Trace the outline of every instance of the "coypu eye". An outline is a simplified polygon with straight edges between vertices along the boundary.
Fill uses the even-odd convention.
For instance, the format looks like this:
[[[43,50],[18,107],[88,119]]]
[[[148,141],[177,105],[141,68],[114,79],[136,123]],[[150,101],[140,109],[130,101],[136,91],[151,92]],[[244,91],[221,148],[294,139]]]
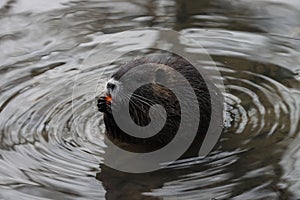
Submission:
[[[115,84],[111,83],[107,83],[107,89],[108,89],[115,90],[113,89],[117,86]]]

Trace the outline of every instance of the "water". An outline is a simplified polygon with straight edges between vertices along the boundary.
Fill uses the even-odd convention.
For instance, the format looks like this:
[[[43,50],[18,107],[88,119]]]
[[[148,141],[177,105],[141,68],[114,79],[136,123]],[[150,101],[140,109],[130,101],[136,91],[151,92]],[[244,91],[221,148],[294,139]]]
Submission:
[[[300,161],[299,128],[300,104],[300,22],[299,1],[268,0],[260,1],[178,1],[77,1],[57,0],[48,2],[35,0],[2,0],[0,4],[0,61],[0,92],[0,199],[6,199],[168,199],[296,199],[300,197]],[[191,159],[180,162],[166,169],[142,175],[122,173],[101,165],[105,148],[102,115],[96,111],[94,98],[97,84],[100,91],[104,86],[106,76],[117,67],[108,65],[105,61],[96,64],[84,62],[96,44],[121,31],[143,27],[158,27],[168,28],[178,31],[186,37],[199,41],[212,57],[223,77],[226,90],[226,100],[231,121],[213,150],[205,159]],[[124,38],[113,38],[112,44],[129,51],[134,46],[144,46],[147,40],[133,35],[131,41]],[[192,44],[182,44],[186,52],[197,54],[199,50]]]

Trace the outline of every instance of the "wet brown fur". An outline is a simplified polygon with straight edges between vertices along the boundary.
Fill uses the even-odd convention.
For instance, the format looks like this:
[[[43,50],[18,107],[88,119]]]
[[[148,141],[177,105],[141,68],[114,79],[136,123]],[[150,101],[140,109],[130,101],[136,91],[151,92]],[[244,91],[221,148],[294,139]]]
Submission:
[[[150,83],[136,90],[135,93],[149,99],[149,105],[160,104],[167,110],[167,122],[161,131],[154,136],[145,139],[131,136],[124,132],[119,128],[114,120],[113,116],[109,113],[104,113],[104,120],[108,137],[114,141],[128,144],[131,151],[141,152],[158,149],[169,143],[175,135],[181,122],[181,117],[180,106],[176,97],[171,90],[160,85],[161,84]],[[197,135],[188,151],[191,152],[191,149],[195,149],[194,153],[198,152],[207,131],[211,117],[211,104],[209,91],[204,80],[198,71],[186,60],[174,54],[163,54],[139,58],[127,63],[120,68],[116,73],[111,76],[118,81],[128,70],[143,64],[154,64],[158,66],[162,66],[163,70],[150,79],[155,79],[162,75],[169,84],[176,84],[175,86],[181,87],[180,81],[172,79],[172,75],[165,66],[171,67],[180,73],[188,80],[197,96],[200,112],[200,121]],[[130,113],[133,120],[139,125],[145,126],[150,122],[149,119],[148,113],[150,106],[139,102],[139,104],[130,104]],[[183,105],[185,109],[189,109],[189,104],[194,103],[189,100],[189,93],[184,94],[186,101]],[[194,110],[190,110],[190,114],[193,115]],[[131,101],[136,101],[133,97]]]

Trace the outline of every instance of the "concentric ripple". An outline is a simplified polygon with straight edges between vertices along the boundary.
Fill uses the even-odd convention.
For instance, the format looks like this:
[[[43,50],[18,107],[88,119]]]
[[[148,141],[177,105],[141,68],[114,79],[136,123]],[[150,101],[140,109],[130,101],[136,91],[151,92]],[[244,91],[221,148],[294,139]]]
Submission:
[[[85,90],[85,96],[72,97],[75,71],[69,69],[63,65],[59,65],[61,70],[55,71],[45,71],[37,75],[30,73],[26,76],[13,78],[9,81],[1,85],[2,90],[1,101],[2,106],[1,117],[1,169],[1,185],[8,187],[10,186],[21,192],[27,193],[28,188],[32,187],[36,187],[33,196],[43,196],[48,193],[59,199],[70,199],[69,195],[81,196],[93,199],[103,194],[94,191],[99,190],[99,183],[95,180],[90,180],[89,176],[94,176],[99,169],[99,161],[94,158],[86,146],[84,137],[80,140],[76,140],[77,129],[80,129],[82,124],[87,130],[91,130],[87,119],[95,119],[96,127],[98,127],[100,117],[92,116],[97,114],[94,112],[87,113],[86,111],[93,110],[93,101],[89,100],[88,92]],[[74,98],[81,99],[76,104],[72,104]],[[18,70],[14,70],[14,74],[19,74]],[[27,199],[32,199],[32,196],[28,196]],[[9,86],[15,84],[14,88]],[[90,192],[86,193],[89,187]],[[76,115],[79,111],[81,115]],[[86,185],[87,181],[90,186]],[[97,137],[101,137],[100,133]],[[83,132],[86,130],[79,130]]]
[[[297,17],[299,13],[289,9],[293,3],[283,4],[268,2],[279,11],[274,14],[277,18],[273,21],[264,10],[256,10],[256,6],[247,6],[241,1],[235,5],[225,4],[232,9],[225,9],[203,1],[199,2],[201,9],[196,15],[193,8],[185,19],[180,13],[175,14],[175,1],[162,1],[156,4],[157,10],[147,3],[143,4],[135,1],[117,3],[108,1],[86,2],[77,1],[67,2],[62,5],[53,3],[49,9],[39,10],[39,6],[32,8],[28,3],[24,8],[16,1],[7,1],[7,6],[1,7],[0,23],[8,28],[0,29],[0,48],[2,52],[0,68],[0,199],[7,199],[113,199],[208,199],[298,199],[300,190],[299,161],[300,150],[299,141],[300,94],[299,69],[299,39],[292,37],[299,35]],[[103,54],[103,62],[82,64],[89,54],[98,44],[120,31],[143,26],[177,27],[184,36],[192,38],[200,42],[212,57],[215,63],[204,63],[208,66],[216,64],[221,73],[226,89],[226,118],[225,127],[220,139],[211,153],[205,159],[193,158],[179,161],[165,169],[142,175],[121,173],[101,164],[105,153],[104,128],[101,114],[96,110],[95,97],[103,90],[106,79],[118,67],[110,64],[108,52]],[[147,47],[149,32],[141,32],[124,38],[114,38],[110,44],[117,49],[130,51],[133,46]],[[197,55],[202,53],[195,45],[176,37],[176,43],[169,45],[158,39],[157,44],[182,49],[188,53]],[[283,21],[289,20],[279,13],[281,6],[293,23],[286,35],[282,36],[288,23],[277,28],[278,20]],[[247,13],[255,17],[250,19],[243,12],[247,8],[251,9]],[[267,34],[270,27],[273,32]],[[242,7],[243,13],[238,12]]]
[[[292,136],[298,128],[299,116],[299,112],[297,96],[298,92],[294,92],[282,83],[293,80],[283,80],[280,82],[276,81],[276,77],[272,77],[271,70],[276,71],[272,76],[284,73],[284,70],[277,66],[259,63],[249,62],[253,65],[250,69],[244,70],[233,70],[234,64],[227,62],[231,69],[225,68],[222,73],[226,81],[226,85],[228,93],[226,94],[229,111],[234,121],[233,126],[235,134],[250,133],[252,138],[261,137],[271,138],[275,133],[278,140],[281,133],[283,137]],[[249,70],[261,67],[260,73]],[[246,140],[243,144],[251,142],[250,140]],[[237,60],[242,64],[243,60],[239,59]]]
[[[88,178],[94,176],[100,170],[101,156],[105,151],[104,136],[104,128],[101,114],[97,112],[95,105],[95,96],[96,90],[102,91],[96,85],[104,86],[105,79],[99,79],[99,75],[106,77],[116,66],[104,67],[100,65],[96,67],[84,68],[84,70],[70,70],[70,66],[63,64],[57,65],[58,71],[46,66],[42,73],[28,73],[28,75],[12,78],[12,81],[2,83],[1,108],[1,179],[2,186],[11,187],[21,193],[27,193],[30,187],[36,188],[34,193],[29,194],[36,196],[43,196],[47,193],[51,193],[58,198],[68,199],[69,195],[81,196],[93,198],[99,197],[102,193],[95,192],[101,187],[98,181]],[[288,88],[298,83],[291,77],[281,82],[276,81],[269,73],[255,73],[256,66],[261,66],[265,71],[272,70],[284,71],[281,67],[235,58],[224,58],[219,56],[214,58],[218,65],[226,86],[226,104],[228,125],[214,151],[205,159],[201,161],[193,160],[175,164],[172,168],[176,171],[182,167],[190,166],[188,170],[175,172],[189,177],[193,174],[194,178],[184,178],[178,183],[176,179],[167,178],[171,184],[180,184],[180,193],[187,197],[196,198],[193,193],[181,191],[185,187],[189,190],[200,192],[205,189],[204,196],[213,191],[217,196],[226,198],[235,195],[242,195],[249,186],[238,184],[255,179],[264,180],[266,172],[271,177],[276,177],[279,165],[275,167],[271,158],[275,158],[282,153],[289,139],[295,136],[295,130],[298,130],[299,108],[295,96],[299,92]],[[168,190],[167,186],[146,195],[157,196],[164,196],[164,191]],[[267,178],[265,184],[262,189],[272,192],[269,181],[273,179]],[[250,66],[242,70],[238,69],[235,65],[244,63]],[[16,69],[6,73],[13,77],[20,72]],[[231,170],[234,168],[243,168],[234,174]],[[254,182],[252,187],[258,186],[261,182]],[[200,171],[195,174],[189,171]],[[219,187],[213,187],[217,182]],[[186,183],[192,187],[183,186]],[[256,173],[257,169],[262,172]],[[88,187],[90,192],[85,191]],[[153,179],[159,183],[160,180]]]

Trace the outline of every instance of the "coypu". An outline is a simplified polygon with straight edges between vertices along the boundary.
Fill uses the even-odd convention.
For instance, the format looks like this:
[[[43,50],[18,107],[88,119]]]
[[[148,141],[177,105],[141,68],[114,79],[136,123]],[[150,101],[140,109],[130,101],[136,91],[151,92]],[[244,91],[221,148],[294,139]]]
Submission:
[[[201,115],[200,116],[197,134],[192,144],[187,152],[194,154],[198,153],[208,129],[211,118],[211,97],[207,86],[202,76],[192,64],[183,58],[173,53],[165,53],[167,54],[151,55],[135,59],[121,66],[118,71],[112,75],[106,86],[106,96],[99,97],[97,106],[99,111],[104,113],[104,121],[106,129],[106,134],[114,143],[119,142],[131,145],[130,151],[137,152],[144,152],[157,150],[170,142],[174,138],[182,120],[181,109],[188,109],[191,116],[196,115],[194,110],[190,108],[192,103],[189,92],[185,90],[184,85],[180,80],[174,78],[174,71],[179,72],[188,81],[194,92]],[[117,113],[122,119],[122,112],[120,108],[124,107],[123,102],[124,98],[130,98],[129,103],[129,112],[132,119],[137,125],[143,127],[150,123],[151,120],[149,116],[150,107],[157,104],[161,105],[166,110],[166,122],[163,127],[156,135],[149,137],[136,137],[128,134],[119,128],[114,119],[111,109],[113,103]],[[131,84],[138,82],[143,78],[148,83],[136,89],[130,97],[126,93],[126,87]],[[184,101],[179,103],[177,96],[170,89],[166,87],[161,83],[167,83],[177,88],[181,88],[182,94]],[[120,80],[125,73],[129,74],[125,80]],[[147,66],[140,70],[136,70],[142,65]],[[160,117],[160,113],[156,113],[156,117]],[[142,147],[142,150],[136,146]],[[127,120],[124,116],[124,120]]]

